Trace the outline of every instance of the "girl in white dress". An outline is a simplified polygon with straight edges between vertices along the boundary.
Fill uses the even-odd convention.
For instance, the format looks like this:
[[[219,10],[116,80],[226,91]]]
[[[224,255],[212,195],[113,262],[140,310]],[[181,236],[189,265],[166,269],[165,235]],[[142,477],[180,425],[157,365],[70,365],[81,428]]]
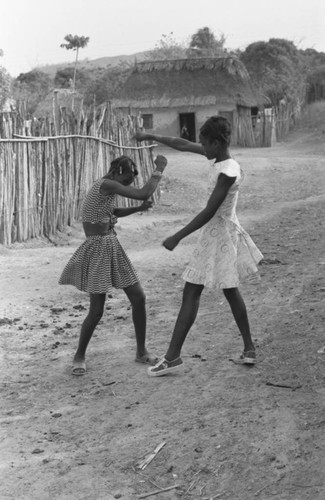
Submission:
[[[180,356],[182,347],[187,335],[197,316],[201,294],[205,287],[222,290],[229,304],[243,340],[244,350],[240,358],[243,363],[251,365],[256,363],[255,349],[251,336],[245,303],[238,289],[240,280],[257,272],[257,265],[263,256],[250,237],[238,222],[236,211],[239,187],[242,179],[241,167],[231,156],[229,149],[231,133],[231,126],[228,120],[220,116],[213,116],[206,121],[200,130],[200,144],[190,142],[184,139],[137,132],[135,137],[138,141],[147,140],[154,140],[180,151],[187,151],[205,155],[208,160],[216,160],[210,167],[209,182],[209,198],[206,206],[195,218],[179,231],[166,239],[163,243],[164,247],[171,251],[178,245],[181,240],[195,231],[200,230],[192,258],[182,276],[185,281],[182,304],[166,355],[154,366],[148,369],[149,376],[158,376],[177,371],[183,367],[183,362]]]

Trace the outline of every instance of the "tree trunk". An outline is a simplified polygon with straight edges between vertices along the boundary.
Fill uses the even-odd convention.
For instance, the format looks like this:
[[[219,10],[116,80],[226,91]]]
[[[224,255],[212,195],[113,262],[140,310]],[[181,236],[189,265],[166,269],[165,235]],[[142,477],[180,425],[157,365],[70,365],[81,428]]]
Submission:
[[[76,51],[76,56],[74,68],[73,83],[73,87],[72,104],[72,111],[74,111],[74,101],[75,97],[76,81],[76,71],[78,59],[78,54],[79,48],[77,48]]]

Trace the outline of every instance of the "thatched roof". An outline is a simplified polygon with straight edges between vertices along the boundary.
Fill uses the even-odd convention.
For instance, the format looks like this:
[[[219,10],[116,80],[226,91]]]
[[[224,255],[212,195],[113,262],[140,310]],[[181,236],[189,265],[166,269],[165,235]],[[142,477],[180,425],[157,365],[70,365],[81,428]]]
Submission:
[[[158,61],[147,61],[136,64],[132,73],[121,90],[117,99],[113,99],[113,104],[117,107],[145,108],[213,105],[222,103],[239,105],[249,107],[256,106],[263,102],[263,98],[254,90],[245,67],[236,59],[229,57],[221,58],[202,58]]]

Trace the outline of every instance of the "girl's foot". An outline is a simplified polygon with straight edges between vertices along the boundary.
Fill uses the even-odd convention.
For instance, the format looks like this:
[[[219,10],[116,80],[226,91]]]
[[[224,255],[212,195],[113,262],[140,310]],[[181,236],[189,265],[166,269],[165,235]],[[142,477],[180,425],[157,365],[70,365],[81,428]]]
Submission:
[[[140,356],[137,353],[135,360],[136,362],[145,364],[154,365],[158,362],[159,358],[158,357],[147,352],[147,353],[144,354]]]
[[[148,375],[154,377],[162,376],[171,373],[181,370],[183,367],[183,362],[181,358],[180,357],[172,361],[168,361],[164,358],[158,362],[155,366],[148,368]]]
[[[75,360],[73,361],[72,374],[76,376],[81,376],[85,375],[86,371],[86,364],[85,360]]]
[[[243,364],[252,365],[254,365],[256,362],[256,355],[255,350],[248,350],[246,351],[245,351],[241,354],[240,359],[241,360]]]

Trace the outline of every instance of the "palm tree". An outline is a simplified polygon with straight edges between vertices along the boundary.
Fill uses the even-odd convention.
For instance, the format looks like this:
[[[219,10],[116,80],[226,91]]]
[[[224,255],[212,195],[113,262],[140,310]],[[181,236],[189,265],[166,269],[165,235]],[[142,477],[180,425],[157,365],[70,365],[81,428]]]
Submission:
[[[68,43],[63,43],[59,46],[62,48],[66,48],[68,50],[72,50],[76,51],[76,56],[74,68],[73,83],[73,98],[72,109],[73,107],[75,90],[76,72],[77,65],[78,59],[79,49],[82,48],[86,47],[89,41],[89,37],[68,34],[64,38],[64,40]]]

